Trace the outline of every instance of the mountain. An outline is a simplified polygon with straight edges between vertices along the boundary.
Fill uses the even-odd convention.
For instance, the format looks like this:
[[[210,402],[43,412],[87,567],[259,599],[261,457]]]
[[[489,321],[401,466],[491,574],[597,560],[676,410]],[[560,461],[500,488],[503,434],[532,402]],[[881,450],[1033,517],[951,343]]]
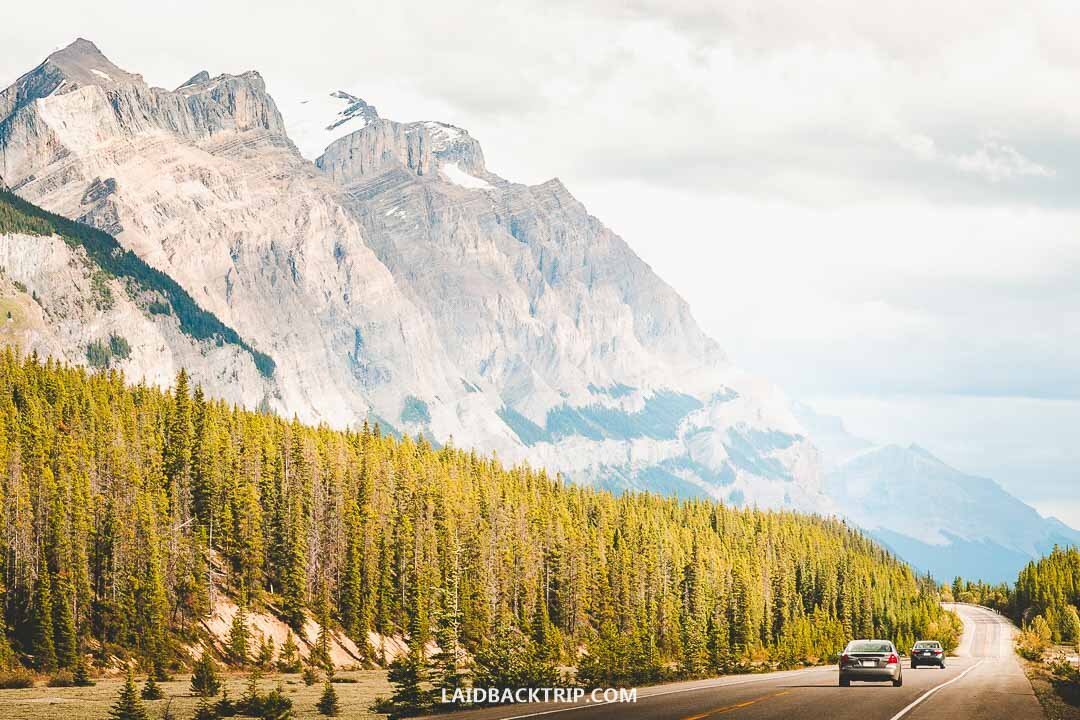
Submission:
[[[174,91],[153,87],[110,62],[91,42],[79,40],[48,58],[0,94],[0,180],[25,200],[108,233],[125,249],[179,285],[196,305],[236,332],[251,358],[268,357],[273,373],[220,373],[210,356],[186,356],[209,392],[341,428],[375,420],[392,433],[423,434],[436,442],[497,451],[501,458],[559,469],[575,481],[615,489],[636,488],[827,512],[818,452],[777,388],[738,369],[696,324],[686,303],[556,179],[534,186],[512,183],[487,169],[480,144],[465,129],[434,121],[401,123],[385,119],[366,101],[339,90],[328,98],[337,107],[322,127],[329,144],[314,163],[304,158],[287,135],[281,114],[257,72],[213,76],[202,70]],[[116,364],[135,378],[161,379],[154,358],[134,354]],[[89,330],[64,341],[80,348],[92,342]],[[120,322],[117,334],[135,335]]]
[[[5,344],[13,344],[57,359],[104,368],[130,364],[146,367],[142,378],[161,385],[171,382],[181,367],[191,367],[197,382],[220,385],[223,397],[233,402],[253,404],[260,400],[259,390],[273,371],[273,361],[249,347],[233,330],[196,305],[187,293],[169,278],[150,268],[132,253],[123,251],[110,236],[99,230],[47,213],[6,191],[0,190],[0,336]],[[245,396],[244,387],[256,390]]]
[[[938,580],[949,580],[957,575],[994,582],[1013,582],[1020,568],[1051,550],[1055,544],[1080,544],[1080,533],[1052,518],[1046,518],[989,479],[968,475],[951,467],[920,446],[876,445],[848,433],[836,419],[817,415],[807,407],[797,411],[814,440],[825,452],[826,479],[825,489],[838,511],[920,570],[932,573]]]

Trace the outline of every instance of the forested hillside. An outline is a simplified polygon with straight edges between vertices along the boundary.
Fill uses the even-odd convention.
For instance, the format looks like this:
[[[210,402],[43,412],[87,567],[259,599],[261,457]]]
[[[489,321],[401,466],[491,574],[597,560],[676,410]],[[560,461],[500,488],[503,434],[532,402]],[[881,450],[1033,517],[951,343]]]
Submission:
[[[260,372],[268,377],[274,374],[274,361],[267,355],[254,349],[231,328],[220,321],[216,316],[200,307],[183,288],[167,275],[151,267],[134,253],[125,249],[109,234],[93,227],[46,211],[22,199],[13,193],[0,188],[0,234],[15,233],[30,235],[59,235],[69,245],[83,249],[90,261],[97,265],[106,276],[120,279],[156,298],[147,305],[146,310],[152,314],[175,314],[183,332],[195,339],[236,344],[249,352]]]
[[[491,658],[512,631],[530,652],[554,662],[576,663],[580,647],[588,647],[593,661],[642,669],[666,667],[693,676],[755,660],[789,664],[828,657],[853,636],[891,637],[904,648],[916,637],[953,632],[932,585],[856,531],[835,520],[635,494],[619,496],[566,484],[536,469],[503,467],[495,457],[380,434],[378,427],[341,432],[238,409],[208,399],[181,374],[173,392],[127,385],[118,371],[94,373],[5,351],[0,352],[0,591],[5,627],[0,635],[0,660],[46,671],[74,664],[79,652],[102,658],[115,654],[176,667],[190,661],[184,644],[200,642],[200,620],[224,593],[246,606],[274,612],[300,632],[305,613],[317,609],[365,648],[369,632],[406,636],[414,649],[434,638],[443,646],[461,643],[468,657]]]
[[[1075,644],[1080,642],[1080,554],[1076,547],[1056,548],[1048,555],[1030,563],[1019,573],[1015,587],[1006,594],[1004,603],[1000,589],[983,599],[986,603],[996,607],[1012,617],[1017,623],[1043,633],[1049,641]]]

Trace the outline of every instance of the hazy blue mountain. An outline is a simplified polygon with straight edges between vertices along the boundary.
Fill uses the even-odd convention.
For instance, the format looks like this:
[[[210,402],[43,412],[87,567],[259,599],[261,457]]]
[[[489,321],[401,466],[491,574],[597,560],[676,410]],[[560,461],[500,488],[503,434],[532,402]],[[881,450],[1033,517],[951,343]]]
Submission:
[[[889,445],[859,451],[828,472],[824,486],[842,514],[871,533],[914,566],[944,580],[959,575],[991,581],[1014,581],[1018,570],[1031,559],[1046,553],[1056,544],[1080,543],[1080,533],[1055,519],[1044,517],[990,479],[969,475],[952,468],[921,447]]]

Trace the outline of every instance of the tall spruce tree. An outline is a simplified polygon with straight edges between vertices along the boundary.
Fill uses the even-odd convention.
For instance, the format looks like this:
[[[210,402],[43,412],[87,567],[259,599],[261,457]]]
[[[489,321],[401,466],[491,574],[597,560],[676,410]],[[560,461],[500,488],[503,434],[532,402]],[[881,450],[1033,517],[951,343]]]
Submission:
[[[43,672],[49,672],[57,668],[57,659],[55,647],[53,619],[53,606],[51,582],[51,576],[44,553],[42,553],[30,608],[29,629],[29,651],[33,659],[33,664],[36,669]]]
[[[65,576],[57,577],[57,590],[53,610],[53,624],[55,652],[58,666],[62,668],[71,668],[75,666],[78,650],[78,641],[72,609],[73,593],[70,582]]]

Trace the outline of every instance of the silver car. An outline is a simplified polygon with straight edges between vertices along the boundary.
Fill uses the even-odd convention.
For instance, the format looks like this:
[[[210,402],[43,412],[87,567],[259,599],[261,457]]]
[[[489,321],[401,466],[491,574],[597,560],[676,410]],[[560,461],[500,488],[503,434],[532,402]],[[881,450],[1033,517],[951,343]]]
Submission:
[[[900,658],[895,646],[890,640],[852,640],[840,656],[839,665],[839,686],[848,688],[852,681],[883,682],[891,682],[896,687],[902,686],[903,682]]]

